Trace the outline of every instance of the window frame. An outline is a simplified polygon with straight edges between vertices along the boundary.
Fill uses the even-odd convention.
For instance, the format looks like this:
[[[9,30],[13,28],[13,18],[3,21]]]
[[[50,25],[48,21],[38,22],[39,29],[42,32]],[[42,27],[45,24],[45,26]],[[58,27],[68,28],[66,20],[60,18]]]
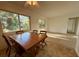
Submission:
[[[25,16],[29,18],[29,30],[28,31],[32,30],[31,29],[31,17],[24,14],[14,12],[6,10],[0,9],[2,11],[11,13],[16,14],[18,15],[18,19],[19,25],[19,30],[21,30],[20,23],[20,19],[19,15]],[[3,28],[2,29],[3,31]],[[16,31],[17,31],[17,30],[16,29]],[[13,32],[14,32],[14,31],[13,30]],[[5,33],[5,32],[4,31],[4,33]]]

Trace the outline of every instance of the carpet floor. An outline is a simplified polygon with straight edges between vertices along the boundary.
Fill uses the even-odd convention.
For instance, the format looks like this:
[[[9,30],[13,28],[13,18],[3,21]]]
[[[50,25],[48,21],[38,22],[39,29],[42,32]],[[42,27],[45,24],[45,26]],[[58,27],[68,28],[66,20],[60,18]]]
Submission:
[[[53,41],[57,38],[48,38],[46,39],[47,45],[48,46],[46,46],[42,49],[40,50],[37,56],[38,57],[76,57],[77,55],[74,49],[72,48],[70,48],[61,44],[57,42],[55,42]]]

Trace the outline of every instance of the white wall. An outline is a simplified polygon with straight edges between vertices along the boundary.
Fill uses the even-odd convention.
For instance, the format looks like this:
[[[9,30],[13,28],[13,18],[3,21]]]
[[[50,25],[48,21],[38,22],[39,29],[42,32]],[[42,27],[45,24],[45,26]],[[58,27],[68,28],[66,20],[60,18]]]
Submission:
[[[56,17],[58,18],[46,18],[47,24],[46,30],[49,32],[55,32],[62,33],[66,33],[67,31],[67,25],[68,19],[66,18]],[[32,30],[35,29],[39,29],[38,26],[38,19],[42,17],[40,17],[36,18],[38,17],[35,18],[33,17],[31,22],[32,26],[31,25]]]
[[[47,23],[47,29],[46,30],[50,32],[54,32],[63,33],[67,33],[68,19],[71,18],[75,17],[79,17],[79,12],[78,14],[79,11],[71,13],[68,14],[65,14],[60,16],[52,17],[45,17],[40,15],[34,14],[32,15],[31,20],[32,18],[31,23],[31,29],[38,29],[38,19],[44,17],[46,19]],[[77,32],[79,32],[78,28],[77,27]],[[52,15],[52,14],[51,13],[51,15]],[[77,34],[78,36],[78,33]]]
[[[31,30],[34,30],[35,29],[39,31],[43,29],[47,31],[48,31],[48,19],[45,17],[37,15],[33,15],[32,17],[31,15]],[[38,21],[40,19],[44,19],[46,22],[46,27],[44,28],[39,28]]]
[[[57,17],[53,18],[49,18],[48,21],[48,31],[51,32],[52,32],[65,33],[67,32],[67,25],[68,19],[65,17]]]
[[[71,17],[63,16],[59,16],[55,17],[49,17],[51,18],[44,17],[45,18],[47,22],[47,26],[46,30],[49,32],[54,32],[63,33],[67,33],[67,28],[68,22],[68,18],[69,18]],[[39,16],[36,15],[33,15],[32,18],[31,24],[32,22],[31,28],[34,29],[39,29],[38,26],[38,19],[43,17],[41,16],[37,15]]]

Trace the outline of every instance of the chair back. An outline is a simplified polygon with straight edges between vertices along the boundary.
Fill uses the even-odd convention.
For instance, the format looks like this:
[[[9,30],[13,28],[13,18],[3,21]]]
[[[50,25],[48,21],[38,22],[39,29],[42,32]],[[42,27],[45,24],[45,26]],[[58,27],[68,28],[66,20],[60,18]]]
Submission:
[[[38,30],[33,30],[33,33],[38,33]]]
[[[47,31],[42,30],[41,29],[40,34],[47,34]]]
[[[21,30],[20,31],[16,31],[16,34],[21,34],[25,31]]]
[[[11,43],[7,35],[4,34],[2,35],[5,40],[7,44],[7,45],[11,47]]]
[[[18,43],[13,39],[10,37],[8,38],[12,40],[10,41],[15,45],[13,47],[15,48],[16,54],[20,55],[19,56],[24,52],[25,52],[24,48]]]

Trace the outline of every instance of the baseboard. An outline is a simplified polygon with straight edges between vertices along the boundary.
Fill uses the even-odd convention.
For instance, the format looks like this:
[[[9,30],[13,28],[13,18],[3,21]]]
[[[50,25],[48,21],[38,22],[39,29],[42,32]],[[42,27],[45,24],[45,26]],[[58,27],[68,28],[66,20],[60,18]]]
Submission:
[[[46,31],[49,33],[60,34],[68,34],[66,33],[54,32]]]

